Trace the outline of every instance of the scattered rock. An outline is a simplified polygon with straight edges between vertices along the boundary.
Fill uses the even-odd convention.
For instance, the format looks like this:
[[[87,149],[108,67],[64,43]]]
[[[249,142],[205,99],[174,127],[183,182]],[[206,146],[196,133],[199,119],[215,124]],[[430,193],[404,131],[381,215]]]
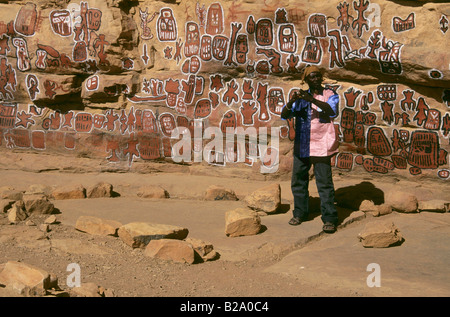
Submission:
[[[41,224],[40,223],[39,228],[42,232],[46,232],[45,233],[50,231],[50,228],[48,224]]]
[[[186,238],[185,241],[190,244],[191,244],[194,249],[194,250],[201,259],[206,262],[206,261],[215,260],[220,255],[214,250],[213,249],[213,245],[202,240],[193,238]]]
[[[128,245],[134,248],[144,248],[151,240],[166,239],[175,239],[182,240],[186,238],[188,234],[188,229],[176,226],[163,224],[159,224],[146,222],[133,222],[121,226],[118,230],[118,236]]]
[[[86,197],[89,198],[97,198],[112,197],[113,193],[113,187],[110,183],[100,182],[88,188],[86,193]]]
[[[234,191],[221,186],[215,185],[210,185],[212,186],[208,187],[205,193],[204,198],[206,200],[228,200],[237,201],[238,199]]]
[[[260,232],[261,228],[261,223],[259,215],[255,211],[248,208],[238,208],[233,210],[227,211],[225,215],[225,235],[232,237],[254,235]]]
[[[436,199],[436,200],[423,201],[419,201],[418,204],[418,210],[421,211],[427,211],[442,212],[446,212],[450,211],[450,202],[446,200],[440,200]]]
[[[392,212],[392,208],[390,204],[386,204],[376,205],[372,201],[368,200],[363,200],[359,208],[359,210],[365,212],[365,213],[369,213],[376,217],[379,216],[388,214]]]
[[[387,204],[383,204],[375,206],[377,207],[376,212],[373,213],[374,216],[380,216],[392,213],[392,209],[391,205]]]
[[[99,235],[106,236],[106,235],[117,236],[117,230],[123,225],[120,222],[91,216],[80,216],[77,220],[75,225],[75,229],[84,232],[95,235]]]
[[[54,224],[58,222],[56,216],[54,215],[52,215],[48,217],[44,220],[44,224]]]
[[[48,195],[50,194],[52,190],[50,186],[42,184],[32,184],[34,185],[30,185],[28,189],[27,189],[25,193],[28,194],[33,194]]]
[[[207,254],[206,255],[202,257],[202,259],[204,262],[209,261],[213,261],[219,258],[219,253],[214,250],[213,250]]]
[[[59,188],[56,189],[52,191],[51,195],[55,200],[74,199],[82,199],[86,198],[86,190],[81,184],[78,184],[74,185],[69,185]]]
[[[70,297],[70,292],[65,290],[57,290],[49,289],[51,290],[47,290],[47,294],[46,297]]]
[[[30,226],[36,226],[36,225],[33,221],[29,219],[29,221],[28,219],[25,223],[25,225]]]
[[[180,240],[168,239],[161,239],[157,240],[151,240],[146,246],[144,251],[144,255],[165,260],[170,260],[176,262],[184,263],[193,264],[195,260],[195,252],[191,244],[185,241]]]
[[[359,240],[361,241],[363,246],[369,248],[384,248],[399,244],[404,240],[398,228],[391,222],[377,221],[367,223],[362,232],[358,236]]]
[[[418,208],[418,201],[415,195],[409,193],[397,191],[392,191],[387,194],[385,198],[386,200],[385,202],[391,206],[393,210],[400,212],[410,213],[417,212]]]
[[[29,217],[24,207],[24,205],[22,201],[18,201],[13,204],[11,208],[8,212],[8,220],[12,223],[16,223],[24,220]]]
[[[71,288],[70,293],[71,297],[103,297],[103,293],[104,291],[98,285],[88,282],[90,283],[82,283],[79,287],[75,287]]]
[[[103,287],[99,286],[99,292],[101,296],[106,297],[116,297],[115,291],[111,289],[106,289]]]
[[[33,213],[40,214],[51,214],[53,213],[55,208],[54,207],[53,203],[51,203],[46,195],[40,194],[27,194],[23,195],[23,201],[25,205],[25,209],[29,214]]]
[[[10,288],[22,295],[27,296],[43,296],[46,294],[46,290],[50,288],[52,284],[49,273],[39,268],[22,262],[8,261],[0,266],[0,284]]]
[[[377,209],[373,201],[369,200],[363,200],[360,205],[359,210],[365,212],[373,212]]]
[[[7,186],[2,186],[4,187],[0,187],[0,198],[3,199],[12,200],[14,201],[21,200],[23,196],[23,192]]]
[[[168,192],[163,188],[161,186],[155,185],[146,185],[140,187],[137,193],[137,196],[143,198],[154,198],[158,199],[169,198],[170,196]]]
[[[15,201],[14,200],[6,199],[0,199],[0,213],[5,213],[11,208]]]
[[[250,194],[251,195],[246,196],[244,200],[248,207],[254,210],[258,211],[262,211],[268,213],[272,213],[277,212],[281,204],[281,188],[279,184],[272,184],[267,186],[266,186],[257,190]]]

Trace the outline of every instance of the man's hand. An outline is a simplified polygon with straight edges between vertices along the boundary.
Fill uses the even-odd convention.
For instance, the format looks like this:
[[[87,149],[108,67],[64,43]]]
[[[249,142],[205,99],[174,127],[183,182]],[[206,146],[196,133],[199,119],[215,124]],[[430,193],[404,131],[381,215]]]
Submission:
[[[314,99],[312,95],[306,91],[304,90],[300,90],[299,96],[300,98],[305,100],[309,102],[313,102]]]
[[[298,92],[296,91],[294,91],[291,97],[290,102],[292,102],[292,103],[296,101],[296,100],[300,98],[300,96]]]

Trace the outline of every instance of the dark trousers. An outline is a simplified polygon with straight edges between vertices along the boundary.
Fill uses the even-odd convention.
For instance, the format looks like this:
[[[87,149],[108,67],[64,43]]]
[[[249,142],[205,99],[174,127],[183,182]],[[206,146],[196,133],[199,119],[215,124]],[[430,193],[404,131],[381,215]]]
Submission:
[[[333,185],[331,162],[331,157],[323,157],[299,158],[294,155],[292,178],[291,183],[291,187],[294,198],[294,205],[293,216],[298,217],[305,221],[309,214],[309,171],[312,164],[314,169],[315,180],[321,203],[321,218],[323,222],[330,222],[337,225],[338,217],[336,208],[334,204],[335,196],[334,183]]]

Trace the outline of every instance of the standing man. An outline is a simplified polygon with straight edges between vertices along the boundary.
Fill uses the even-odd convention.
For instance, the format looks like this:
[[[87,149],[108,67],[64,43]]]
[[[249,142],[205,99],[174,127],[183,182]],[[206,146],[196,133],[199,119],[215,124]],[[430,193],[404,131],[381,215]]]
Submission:
[[[287,119],[295,117],[295,136],[291,187],[294,198],[294,205],[293,216],[289,223],[291,225],[299,225],[302,221],[306,220],[309,213],[309,170],[313,164],[316,184],[320,198],[323,230],[328,233],[335,232],[338,219],[337,211],[334,204],[335,192],[332,176],[331,157],[338,152],[338,142],[333,121],[339,112],[339,95],[332,90],[322,86],[323,78],[320,69],[316,66],[310,66],[305,69],[303,78],[309,87],[308,91],[301,90],[295,93],[282,110],[280,118]]]

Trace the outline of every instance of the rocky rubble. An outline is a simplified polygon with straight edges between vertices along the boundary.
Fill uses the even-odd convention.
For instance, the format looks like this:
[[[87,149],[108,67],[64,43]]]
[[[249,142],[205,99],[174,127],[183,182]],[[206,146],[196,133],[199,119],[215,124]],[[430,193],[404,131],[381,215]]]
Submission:
[[[58,278],[52,274],[38,267],[23,262],[9,261],[0,265],[0,287],[5,287],[13,292],[25,297],[39,297],[43,296],[50,297],[114,297],[114,291],[104,288],[93,283],[84,283],[65,291],[58,286]]]
[[[79,184],[66,186],[62,189],[49,190],[51,186],[35,185],[26,190],[15,189],[7,186],[0,191],[1,221],[0,243],[7,243],[13,239],[36,250],[43,250],[50,247],[66,254],[91,254],[106,255],[112,252],[107,248],[73,239],[49,238],[48,233],[60,226],[57,215],[65,210],[51,209],[53,199],[87,199],[88,196],[78,195],[84,187]],[[133,222],[123,224],[117,221],[91,216],[79,216],[73,229],[96,240],[100,237],[110,237],[122,242],[130,254],[136,249],[142,250],[144,256],[164,261],[183,263],[189,265],[220,259],[220,255],[210,243],[188,236],[190,229],[161,223]],[[60,288],[55,276],[37,267],[23,262],[9,261],[0,265],[0,287],[5,287],[22,296],[114,296],[114,291],[106,289],[93,283],[84,283],[80,286],[65,290]],[[241,236],[264,234],[264,217],[269,217],[280,207],[280,184],[274,183],[243,196],[241,208],[229,210],[224,216],[225,235],[231,239],[237,239]],[[392,212],[417,213],[422,211],[447,212],[450,202],[445,200],[419,200],[412,194],[401,192],[392,192],[386,195],[386,201],[380,204],[367,199],[361,202],[357,210],[364,215],[369,214],[377,218]],[[401,245],[405,239],[393,222],[377,221],[373,218],[357,237],[364,248],[383,248]],[[238,196],[232,190],[217,186],[211,186],[205,193],[213,193],[209,197],[234,198]],[[92,190],[99,197],[117,199],[111,193],[113,186],[100,181],[97,187],[104,190]],[[167,191],[157,186],[152,188],[164,193],[155,199],[171,199]],[[135,196],[143,198],[142,190]],[[340,200],[343,205],[347,206],[351,203]],[[201,194],[196,199],[206,199]],[[62,193],[77,193],[67,196]],[[261,203],[257,204],[259,198]]]

